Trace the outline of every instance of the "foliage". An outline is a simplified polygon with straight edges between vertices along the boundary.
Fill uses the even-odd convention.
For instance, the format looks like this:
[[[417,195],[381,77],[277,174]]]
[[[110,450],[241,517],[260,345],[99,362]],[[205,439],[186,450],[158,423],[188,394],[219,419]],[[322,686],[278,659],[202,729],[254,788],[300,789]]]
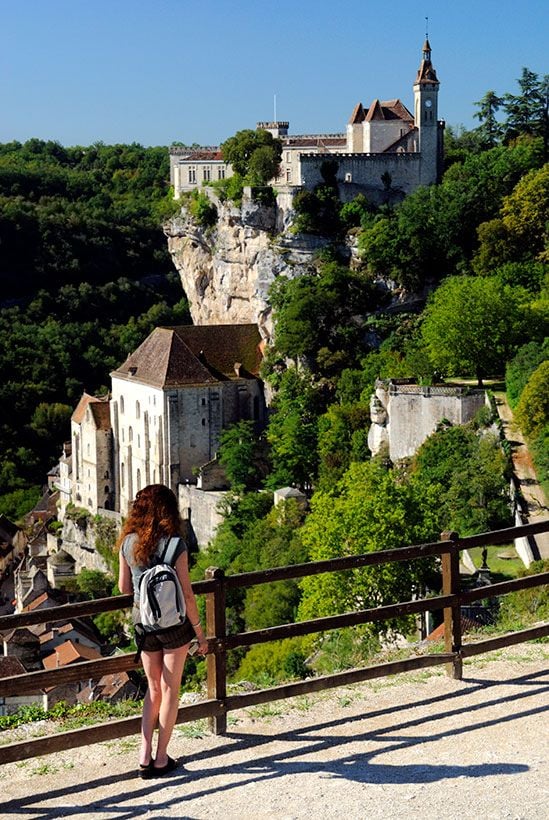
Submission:
[[[41,490],[40,486],[33,485],[26,488],[20,488],[4,494],[0,496],[0,514],[4,515],[13,522],[21,522],[27,513],[31,511],[41,497]]]
[[[82,568],[76,578],[77,586],[80,592],[86,595],[87,598],[92,599],[109,597],[113,594],[114,582],[113,578],[105,573],[98,570],[93,570]]]
[[[271,178],[276,177],[282,154],[282,144],[280,140],[273,137],[270,132],[262,129],[253,130],[249,129],[244,129],[227,139],[221,146],[224,161],[230,163],[234,171],[242,177],[249,185],[265,185]]]
[[[532,170],[520,179],[511,193],[503,199],[500,214],[498,218],[480,224],[478,228],[479,246],[474,262],[475,270],[480,273],[489,273],[508,262],[519,261],[549,261],[549,238],[547,216],[549,209],[549,163],[541,168]]]
[[[115,368],[159,324],[181,324],[189,321],[187,302],[181,295],[181,286],[176,273],[139,283],[123,279],[98,286],[86,283],[62,286],[55,295],[40,290],[26,305],[20,304],[0,308],[0,368],[4,376],[0,388],[0,448],[3,454],[3,464],[0,473],[0,494],[35,484],[38,477],[46,472],[59,454],[61,443],[69,438],[70,403],[74,407],[85,388],[88,392],[106,392],[105,382],[109,371]]]
[[[115,547],[118,534],[118,524],[113,520],[100,515],[96,515],[93,520],[93,525],[95,536],[95,548],[105,562],[113,578],[118,578],[119,560],[119,555]]]
[[[452,427],[433,433],[420,447],[412,462],[412,481],[416,486],[419,494],[430,497],[437,531],[453,530],[466,535],[512,525],[508,487],[509,477],[509,467],[507,459],[500,447],[497,436],[482,429],[476,430],[472,424],[467,426]]]
[[[500,146],[478,154],[468,154],[462,162],[455,162],[445,174],[440,185],[419,188],[393,210],[381,210],[371,224],[360,233],[359,248],[368,269],[374,274],[388,278],[409,289],[418,288],[426,282],[467,270],[478,243],[477,234],[478,225],[497,216],[504,196],[509,194],[524,173],[541,165],[541,147],[538,141],[529,141],[508,148]]]
[[[218,215],[216,206],[211,202],[206,193],[195,189],[189,198],[189,210],[196,222],[204,228],[211,227],[216,224]]]
[[[306,664],[307,654],[304,650],[306,645],[303,638],[294,638],[281,641],[272,641],[267,644],[262,644],[251,647],[240,665],[238,672],[238,679],[254,682],[260,685],[267,685],[287,680],[307,678],[311,673]]]
[[[272,471],[266,484],[273,489],[285,486],[297,485],[303,488],[309,487],[316,476],[318,463],[317,448],[317,429],[318,417],[324,409],[322,399],[318,389],[314,386],[307,371],[299,372],[295,367],[284,372],[272,403],[272,413],[267,433],[267,439],[271,449]]]
[[[523,67],[518,83],[520,91],[519,95],[506,93],[503,98],[506,120],[504,125],[506,141],[510,141],[521,135],[541,136],[544,140],[545,156],[547,155],[549,120],[548,114],[549,102],[549,75],[540,76],[526,67]]]
[[[318,433],[319,475],[318,487],[327,489],[341,478],[352,462],[366,461],[370,454],[367,439],[370,422],[369,405],[364,403],[354,404],[332,404],[319,419]]]
[[[304,356],[312,368],[329,378],[352,363],[351,350],[360,351],[362,332],[361,322],[355,318],[375,309],[379,305],[380,296],[372,282],[359,272],[350,270],[337,262],[320,264],[319,272],[312,274],[305,274],[292,279],[278,278],[271,287],[270,296],[276,323],[275,348],[278,355],[296,360]]]
[[[101,284],[123,276],[134,279],[147,275],[165,273],[170,267],[168,250],[159,224],[168,188],[169,160],[166,148],[145,148],[137,144],[107,146],[100,143],[87,147],[66,148],[56,143],[33,139],[25,143],[13,142],[0,145],[0,233],[3,248],[0,264],[4,298],[23,297],[40,289],[55,290],[65,284],[86,282]]]
[[[502,98],[497,96],[494,91],[488,91],[479,102],[473,103],[479,109],[474,115],[480,122],[477,132],[482,144],[483,148],[493,148],[500,140],[502,133],[502,129],[500,124],[497,119],[496,115],[503,102]]]
[[[423,498],[418,495],[415,485],[404,480],[404,475],[395,469],[389,470],[377,459],[362,463],[353,463],[333,491],[316,491],[311,500],[311,512],[302,529],[302,539],[311,560],[321,560],[395,548],[431,540],[436,533]],[[303,596],[299,611],[300,618],[312,618],[409,600],[424,581],[430,569],[430,562],[416,561],[406,564],[402,562],[337,573],[327,573],[302,579]],[[407,631],[409,624],[405,617],[394,621],[369,624],[364,630],[369,635],[386,634],[394,629]]]
[[[532,374],[523,390],[515,412],[515,419],[521,429],[526,435],[535,437],[539,435],[549,422],[549,360],[544,360]]]
[[[233,491],[238,492],[246,491],[258,486],[260,471],[258,463],[260,444],[255,432],[255,425],[253,421],[245,420],[234,424],[222,431],[220,435],[220,447],[218,453],[219,461],[224,468]]]
[[[549,585],[546,584],[528,589],[516,591],[502,597],[498,614],[497,626],[506,631],[519,630],[539,622],[547,621],[549,617]],[[524,577],[549,571],[549,560],[540,560],[532,563],[528,568],[524,568],[519,575]]]
[[[535,336],[536,328],[529,327],[528,295],[523,289],[504,286],[494,277],[450,277],[444,281],[431,297],[424,314],[422,337],[433,365],[446,375],[475,374],[481,383],[483,377],[490,373],[500,373],[503,364],[527,336]]]
[[[540,364],[549,358],[549,339],[545,339],[542,344],[534,341],[528,343],[520,347],[511,361],[507,363],[505,376],[506,380],[506,391],[510,406],[515,408],[526,385],[530,377]]]
[[[11,715],[0,716],[0,730],[13,728],[26,723],[45,720],[54,720],[66,725],[70,721],[74,727],[95,722],[102,722],[107,718],[118,718],[139,713],[142,708],[142,702],[125,700],[117,703],[111,703],[98,700],[69,706],[65,701],[59,701],[50,710],[45,710],[37,704],[20,707],[17,712]]]

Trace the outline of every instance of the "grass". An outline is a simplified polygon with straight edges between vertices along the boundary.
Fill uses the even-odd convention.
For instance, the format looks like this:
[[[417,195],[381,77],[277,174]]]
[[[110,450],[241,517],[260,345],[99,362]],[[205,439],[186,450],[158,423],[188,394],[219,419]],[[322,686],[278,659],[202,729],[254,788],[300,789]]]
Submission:
[[[517,554],[515,558],[499,558],[499,554],[512,550],[513,546],[510,544],[488,547],[487,564],[494,581],[498,580],[508,580],[518,577],[520,572],[524,569],[524,564]],[[482,555],[483,547],[476,547],[468,550],[468,551],[477,568],[481,567],[483,562]]]

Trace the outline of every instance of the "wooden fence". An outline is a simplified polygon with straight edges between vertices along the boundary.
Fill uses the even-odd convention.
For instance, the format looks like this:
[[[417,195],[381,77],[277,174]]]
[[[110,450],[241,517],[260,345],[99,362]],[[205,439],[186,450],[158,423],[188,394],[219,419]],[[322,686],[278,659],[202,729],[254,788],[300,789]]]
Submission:
[[[208,717],[213,733],[222,734],[226,731],[228,712],[238,709],[425,667],[445,664],[450,675],[459,680],[462,676],[462,662],[464,658],[502,647],[549,635],[549,623],[501,636],[463,644],[460,611],[461,605],[514,591],[543,585],[549,582],[549,572],[462,591],[460,587],[459,554],[462,549],[507,543],[515,539],[549,531],[549,520],[460,539],[456,533],[443,533],[439,542],[228,576],[218,568],[208,568],[205,580],[193,583],[194,593],[206,595],[206,629],[209,645],[207,660],[207,699],[179,709],[177,722],[182,723]],[[226,658],[229,650],[277,640],[440,609],[444,615],[445,650],[443,654],[420,655],[397,661],[299,681],[261,690],[237,694],[227,694]],[[443,581],[442,595],[231,635],[226,633],[226,595],[228,590],[278,581],[401,561],[407,561],[440,555]],[[138,733],[140,729],[140,716],[107,721],[94,726],[0,746],[0,762],[5,763]],[[106,674],[137,669],[133,653],[79,663],[56,669],[0,678],[0,697],[35,693],[46,687],[98,678]],[[126,608],[132,606],[132,596],[126,595],[0,617],[0,631]]]

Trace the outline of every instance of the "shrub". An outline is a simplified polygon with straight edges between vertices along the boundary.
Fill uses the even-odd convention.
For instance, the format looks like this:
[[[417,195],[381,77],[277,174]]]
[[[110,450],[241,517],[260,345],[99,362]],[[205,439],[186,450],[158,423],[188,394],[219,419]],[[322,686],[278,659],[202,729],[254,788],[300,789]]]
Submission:
[[[549,421],[549,359],[540,365],[534,372],[523,390],[514,416],[522,431],[528,436],[538,436]]]
[[[203,191],[193,190],[188,207],[190,212],[198,224],[204,228],[212,227],[216,223],[218,214],[215,206]]]

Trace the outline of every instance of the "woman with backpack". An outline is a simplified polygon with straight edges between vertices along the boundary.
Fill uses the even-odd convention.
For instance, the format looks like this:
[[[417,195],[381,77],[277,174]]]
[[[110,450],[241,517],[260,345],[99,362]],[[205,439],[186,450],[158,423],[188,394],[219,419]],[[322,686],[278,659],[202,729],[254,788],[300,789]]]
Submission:
[[[181,536],[182,524],[175,495],[167,486],[156,484],[145,487],[137,493],[117,543],[120,553],[118,586],[122,594],[134,594],[133,620],[148,686],[143,705],[139,775],[144,778],[161,776],[174,770],[178,763],[168,755],[167,749],[176,720],[179,703],[179,689],[186,657],[192,640],[196,636],[199,654],[205,655],[208,650],[189,576],[187,545]],[[148,586],[143,584],[151,568],[160,564],[165,576],[173,575],[171,587],[177,587],[176,598],[184,597],[183,606],[175,625],[156,629],[152,625],[140,630],[140,623],[148,617],[145,608]],[[155,757],[152,752],[153,732],[158,725],[158,741]],[[159,589],[159,601],[163,592]]]

